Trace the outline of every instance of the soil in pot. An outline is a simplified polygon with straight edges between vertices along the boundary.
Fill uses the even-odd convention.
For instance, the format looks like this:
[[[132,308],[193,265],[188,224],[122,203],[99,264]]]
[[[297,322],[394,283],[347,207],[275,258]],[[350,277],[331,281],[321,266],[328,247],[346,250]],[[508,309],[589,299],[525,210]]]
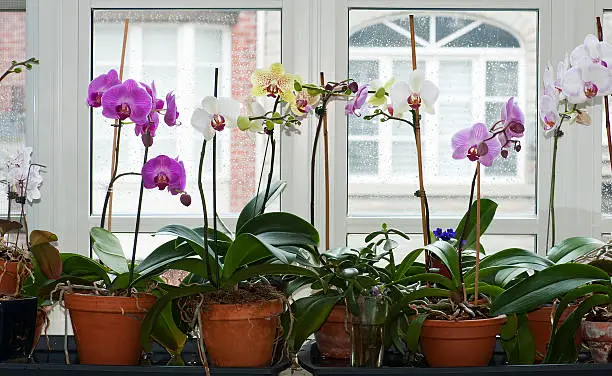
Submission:
[[[549,342],[552,329],[552,322],[551,317],[553,306],[544,306],[536,310],[528,313],[529,328],[534,340],[534,342],[536,349],[536,362],[541,362],[544,358],[546,356],[547,348]],[[577,306],[569,306],[563,313],[559,323],[563,323],[569,315]],[[576,347],[580,345],[581,341],[580,331],[577,331],[575,338]]]
[[[492,318],[484,319],[454,321],[442,320],[425,320],[422,329],[420,338],[421,348],[427,362],[432,367],[454,367],[487,366],[492,356],[495,347],[496,337],[501,327],[508,319],[503,315]]]
[[[37,304],[37,298],[33,297],[24,298],[0,297],[0,361],[16,358],[21,358],[28,357],[31,351],[35,333]]]
[[[210,362],[217,367],[264,367],[269,366],[272,360],[275,346],[284,346],[279,338],[280,316],[284,309],[283,298],[281,294],[271,286],[260,284],[256,284],[234,291],[221,290],[204,295],[204,299],[200,315],[202,327],[202,334]]]
[[[338,304],[333,309],[325,322],[315,334],[317,345],[322,357],[336,359],[350,359],[351,349],[350,335],[347,330],[348,321],[346,305],[342,304]]]
[[[139,338],[141,323],[147,312],[156,301],[156,297],[149,294],[137,294],[131,297],[91,295],[75,293],[65,293],[64,298],[65,307],[69,310],[78,352],[80,364],[113,365],[138,365],[142,351]]]
[[[584,320],[581,327],[581,334],[583,338],[590,350],[592,359],[597,363],[608,363],[612,362],[612,322],[603,322]]]

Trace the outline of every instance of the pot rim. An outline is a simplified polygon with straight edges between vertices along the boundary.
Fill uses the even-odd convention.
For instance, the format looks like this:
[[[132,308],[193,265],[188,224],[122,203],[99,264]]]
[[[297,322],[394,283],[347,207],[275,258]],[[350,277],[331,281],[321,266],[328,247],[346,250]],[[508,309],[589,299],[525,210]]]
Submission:
[[[252,319],[260,319],[280,316],[284,310],[284,303],[282,299],[274,299],[265,301],[233,304],[228,304],[214,303],[202,309],[201,316],[203,321],[226,321]]]
[[[436,320],[426,319],[423,324],[423,326],[432,327],[479,327],[502,324],[507,321],[507,315],[500,315],[495,317],[483,319],[467,320],[452,321],[446,320]]]
[[[120,314],[128,313],[133,314],[146,314],[150,309],[157,299],[155,295],[147,293],[137,293],[139,300],[136,306],[136,296],[107,296],[87,294],[77,293],[64,293],[64,304],[68,310]]]

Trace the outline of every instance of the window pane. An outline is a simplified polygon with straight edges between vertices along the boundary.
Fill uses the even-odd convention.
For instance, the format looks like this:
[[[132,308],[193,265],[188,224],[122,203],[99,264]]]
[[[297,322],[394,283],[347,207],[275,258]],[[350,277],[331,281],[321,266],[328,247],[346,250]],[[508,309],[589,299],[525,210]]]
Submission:
[[[204,96],[213,95],[214,67],[220,68],[219,96],[230,96],[242,103],[250,93],[250,75],[256,68],[266,68],[271,64],[281,60],[280,49],[280,10],[195,10],[95,10],[93,37],[93,77],[106,72],[111,68],[118,69],[123,32],[123,20],[127,17],[131,19],[124,77],[148,83],[154,79],[158,94],[163,100],[168,91],[175,90],[182,124],[171,128],[162,123],[157,130],[150,156],[162,154],[180,157],[184,162],[188,177],[186,190],[191,194],[193,202],[187,209],[177,200],[156,191],[145,191],[143,210],[144,215],[199,215],[201,211],[197,182],[197,174],[202,138],[190,125],[191,114]],[[217,144],[218,210],[221,215],[235,215],[256,192],[266,141],[264,136],[252,138],[233,128],[219,134]],[[109,120],[102,117],[98,109],[93,112],[92,137],[92,214],[100,214],[110,172],[111,148],[113,133]],[[119,171],[140,171],[144,148],[140,138],[134,135],[133,125],[126,125],[122,131]],[[140,181],[129,176],[115,185],[113,212],[118,215],[135,215]],[[204,185],[207,191],[207,199],[211,199],[212,146],[209,142],[205,163]],[[276,158],[275,170],[278,179],[280,158]]]
[[[496,167],[483,171],[482,188],[485,195],[499,202],[498,215],[534,215],[536,205],[535,197],[537,134],[537,30],[537,11],[495,11],[385,10],[351,9],[349,15],[349,30],[351,37],[374,25],[381,25],[388,28],[386,36],[380,31],[376,39],[366,46],[349,39],[349,77],[357,79],[372,78],[374,61],[380,69],[380,75],[392,73],[399,80],[406,80],[411,68],[409,55],[401,60],[398,56],[406,56],[406,46],[398,48],[394,33],[409,33],[408,24],[395,22],[410,15],[429,18],[429,25],[436,25],[435,32],[428,33],[427,43],[417,44],[418,67],[440,88],[440,96],[436,104],[435,114],[422,113],[422,142],[425,184],[429,197],[430,208],[433,215],[462,215],[468,198],[474,166],[467,161],[457,161],[451,158],[451,138],[454,133],[477,122],[486,122],[490,126],[499,118],[501,105],[511,96],[515,96],[525,114],[526,130],[520,154],[506,160],[498,159]],[[349,151],[348,215],[396,214],[420,215],[420,200],[411,193],[418,189],[417,179],[402,179],[402,171],[416,171],[416,154],[412,132],[402,132],[392,123],[392,132],[379,125],[379,161],[375,154],[359,155],[351,145],[356,140],[349,130]],[[359,173],[352,167],[360,163]],[[368,177],[376,174],[377,178],[374,182]],[[368,166],[371,170],[369,175],[363,170]],[[399,166],[403,163],[412,163],[412,166]],[[365,59],[369,63],[354,64]],[[354,121],[349,118],[349,128]],[[360,164],[367,159],[367,166]],[[389,21],[396,26],[389,27]]]
[[[25,141],[25,85],[26,73],[8,75],[0,84],[0,150],[4,150],[10,153],[17,150],[18,146]],[[0,10],[0,64],[0,76],[10,67],[12,60],[22,61],[26,59],[25,11],[6,11]],[[6,213],[8,209],[7,202],[4,189],[5,185],[0,184],[0,188],[4,193],[0,193],[0,213]],[[35,150],[32,158],[37,159]]]
[[[601,189],[602,195],[602,200],[601,213],[607,216],[612,215],[612,173],[610,165],[610,159],[607,142],[607,135],[605,126],[602,126],[602,145],[601,149],[602,153],[602,185]],[[612,44],[612,11],[608,11],[604,12],[603,23],[602,21],[604,39],[609,43]],[[605,114],[601,116],[605,120]]]
[[[518,93],[518,62],[488,61],[486,65],[486,96],[516,96]]]
[[[372,141],[351,141],[348,148],[349,160],[349,173],[357,175],[378,175],[378,142]]]

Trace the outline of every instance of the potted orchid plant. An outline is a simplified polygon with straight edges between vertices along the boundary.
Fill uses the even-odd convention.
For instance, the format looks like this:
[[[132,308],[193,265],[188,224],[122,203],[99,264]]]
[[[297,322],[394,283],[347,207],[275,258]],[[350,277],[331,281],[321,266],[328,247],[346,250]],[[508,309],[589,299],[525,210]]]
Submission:
[[[135,365],[139,363],[142,350],[139,341],[140,321],[157,300],[155,294],[160,294],[157,284],[160,280],[140,280],[136,283],[138,276],[135,260],[144,188],[166,190],[173,196],[180,195],[180,201],[185,205],[190,204],[190,196],[185,192],[186,176],[182,161],[161,155],[149,159],[149,151],[162,115],[166,125],[171,127],[177,125],[178,114],[174,93],[168,93],[165,100],[158,98],[154,81],[150,84],[139,83],[132,79],[121,81],[114,69],[91,80],[88,90],[87,104],[93,108],[101,108],[103,116],[114,121],[113,127],[117,129],[119,136],[113,148],[116,163],[113,169],[104,203],[100,227],[95,227],[90,230],[92,250],[99,257],[99,262],[76,254],[62,253],[63,271],[57,280],[45,282],[41,289],[41,293],[61,304],[69,311],[75,335],[80,362],[85,364]],[[140,176],[140,187],[133,247],[131,261],[127,262],[118,238],[104,228],[109,197],[115,181],[126,176]],[[122,172],[119,168],[120,137],[122,129],[131,124],[136,135],[141,137],[144,147],[143,166],[140,172]],[[162,334],[173,331],[174,327],[164,327]]]
[[[168,307],[180,312],[175,324],[187,334],[194,334],[200,339],[201,361],[208,370],[208,359],[217,367],[261,367],[270,364],[275,354],[283,349],[281,328],[280,315],[286,311],[287,299],[280,290],[270,283],[274,276],[318,276],[310,267],[310,260],[315,257],[319,239],[316,229],[304,220],[290,213],[278,212],[265,213],[265,209],[272,200],[279,196],[286,184],[281,182],[272,183],[276,140],[275,135],[279,129],[295,130],[300,121],[295,112],[294,76],[286,72],[279,62],[266,69],[256,70],[252,76],[252,97],[266,96],[275,100],[272,109],[267,111],[252,98],[246,103],[247,115],[240,115],[241,104],[231,98],[217,97],[218,73],[216,69],[214,96],[205,97],[192,115],[191,124],[203,135],[198,176],[198,183],[202,208],[202,227],[190,228],[180,225],[167,225],[157,233],[173,235],[177,238],[161,246],[140,264],[140,279],[158,275],[169,269],[189,271],[181,286],[169,290],[154,306],[144,322],[141,334],[142,345],[150,349],[149,336],[163,320],[159,318]],[[217,229],[216,188],[216,156],[215,147],[218,134],[232,127],[254,134],[264,134],[271,149],[271,162],[265,186],[242,210],[237,220],[235,234],[227,234]],[[212,225],[209,225],[209,212],[203,186],[203,164],[207,147],[211,142],[213,147]],[[278,351],[273,350],[278,343]]]
[[[4,151],[0,165],[0,182],[6,186],[8,207],[6,219],[0,219],[0,334],[0,359],[4,360],[16,356],[29,356],[31,350],[36,344],[47,319],[46,312],[37,299],[37,291],[31,287],[34,275],[40,274],[48,278],[56,278],[61,271],[61,263],[58,251],[53,244],[57,241],[57,236],[51,232],[40,230],[29,231],[26,212],[27,203],[31,204],[41,198],[39,188],[43,181],[40,172],[42,166],[31,161],[32,148],[21,145],[14,154]],[[0,77],[0,82],[9,75],[21,73],[23,69],[31,70],[34,64],[40,64],[37,58],[31,58],[21,62],[12,61],[11,65]],[[13,204],[18,208],[18,219],[14,220],[12,216]],[[22,228],[25,233],[22,237]]]

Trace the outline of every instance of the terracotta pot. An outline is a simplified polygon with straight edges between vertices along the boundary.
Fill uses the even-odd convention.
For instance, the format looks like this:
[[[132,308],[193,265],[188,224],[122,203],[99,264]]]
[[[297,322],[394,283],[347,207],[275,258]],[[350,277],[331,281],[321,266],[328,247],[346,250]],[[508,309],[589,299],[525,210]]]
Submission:
[[[536,310],[528,313],[528,318],[530,333],[531,331],[536,349],[536,362],[541,362],[544,358],[547,352],[547,349],[552,329],[551,315],[553,306],[544,306]],[[559,323],[563,323],[569,315],[577,306],[569,306],[563,313]],[[577,331],[575,338],[576,347],[580,345],[581,341],[580,331]]]
[[[581,334],[590,350],[592,359],[598,363],[608,363],[612,361],[612,323],[608,322],[602,322],[582,321]]]
[[[139,338],[141,323],[147,312],[153,305],[157,298],[149,294],[139,294],[135,297],[102,296],[72,293],[64,295],[65,306],[69,310],[79,358],[80,364],[117,365],[138,365],[142,350]]]
[[[350,359],[351,347],[350,336],[346,329],[345,321],[347,320],[346,315],[346,306],[343,304],[337,304],[332,310],[326,321],[315,334],[315,337],[318,349],[321,355],[326,358],[341,359]]]
[[[283,302],[279,299],[269,301],[241,304],[213,304],[201,312],[202,327],[201,329],[210,362],[218,367],[264,367],[269,365],[272,359],[274,345],[277,335],[277,331],[280,323],[278,318],[284,309]]]
[[[507,320],[505,314],[494,318],[473,320],[456,321],[436,320],[425,320],[422,329],[420,339],[421,347],[427,363],[432,367],[454,367],[487,366],[492,356],[495,347],[496,337],[501,327]]]
[[[11,262],[4,260],[0,262],[0,294],[9,295],[16,295],[17,289],[17,280],[18,272],[17,274],[18,262]],[[27,279],[27,274],[23,269],[21,272],[21,277],[22,283],[26,277]]]

